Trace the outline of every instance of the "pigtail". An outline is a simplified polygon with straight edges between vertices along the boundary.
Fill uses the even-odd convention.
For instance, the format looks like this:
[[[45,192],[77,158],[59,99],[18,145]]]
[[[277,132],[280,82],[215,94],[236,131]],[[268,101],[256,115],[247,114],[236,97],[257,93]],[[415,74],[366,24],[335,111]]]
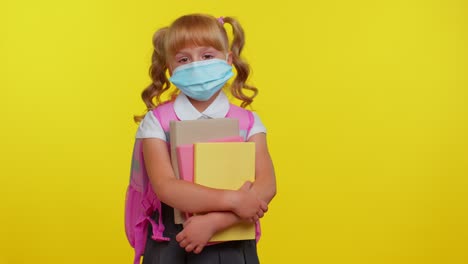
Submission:
[[[235,66],[237,73],[236,77],[231,85],[231,92],[234,97],[242,101],[241,106],[244,108],[250,105],[253,101],[254,97],[258,94],[258,90],[256,87],[246,84],[246,82],[250,73],[250,68],[248,63],[241,58],[241,53],[244,46],[245,40],[244,32],[242,27],[234,18],[228,17],[223,18],[224,23],[228,23],[231,25],[233,33],[233,40],[231,46],[233,65]],[[245,93],[244,89],[250,91],[252,94],[250,96]]]
[[[165,92],[170,88],[170,83],[166,75],[167,65],[166,67],[165,44],[165,38],[168,28],[166,27],[159,30],[154,34],[153,38],[153,42],[154,50],[152,56],[152,63],[149,70],[149,74],[152,80],[152,82],[147,88],[142,91],[141,97],[147,107],[147,111],[150,111],[156,107],[156,105],[161,103],[161,95]],[[135,122],[140,122],[144,118],[144,114],[140,116],[134,116]]]

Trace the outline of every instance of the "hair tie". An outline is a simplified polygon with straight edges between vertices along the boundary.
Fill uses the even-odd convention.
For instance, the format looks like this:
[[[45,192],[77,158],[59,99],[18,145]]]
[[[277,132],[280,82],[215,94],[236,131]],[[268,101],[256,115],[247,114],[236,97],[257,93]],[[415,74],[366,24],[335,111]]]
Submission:
[[[224,25],[224,17],[222,16],[217,19],[220,24],[223,25]]]

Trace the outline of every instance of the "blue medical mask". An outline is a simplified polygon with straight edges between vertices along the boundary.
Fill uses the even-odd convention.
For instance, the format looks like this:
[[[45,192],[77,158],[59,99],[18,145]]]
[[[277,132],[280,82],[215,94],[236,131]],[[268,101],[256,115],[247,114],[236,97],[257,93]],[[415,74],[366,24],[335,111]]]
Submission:
[[[217,59],[208,59],[210,60],[197,61],[177,67],[173,72],[170,81],[187,96],[199,101],[206,101],[222,88],[227,81],[234,75],[232,71],[232,66],[228,64],[225,60]]]

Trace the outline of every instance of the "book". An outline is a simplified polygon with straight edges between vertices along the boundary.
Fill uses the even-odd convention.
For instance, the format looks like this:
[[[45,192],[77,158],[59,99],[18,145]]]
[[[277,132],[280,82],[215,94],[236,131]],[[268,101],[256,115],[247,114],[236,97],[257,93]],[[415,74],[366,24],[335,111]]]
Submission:
[[[193,144],[186,144],[184,145],[180,145],[176,147],[177,162],[178,164],[179,178],[193,183],[193,172],[194,170],[193,166],[194,158]],[[207,142],[243,142],[243,138],[240,136],[233,137],[228,137],[210,140],[205,141]]]
[[[171,144],[170,152],[171,154],[171,162],[176,178],[180,179],[178,162],[176,150],[178,146],[220,138],[239,136],[239,122],[237,119],[225,118],[217,118],[215,119],[201,119],[195,120],[171,121],[169,125],[170,127],[169,136]],[[178,209],[174,209],[174,222],[177,224],[182,224],[185,218],[183,213]]]
[[[255,143],[251,142],[216,142],[212,143],[194,143],[194,175],[193,179],[195,183],[213,188],[224,189],[237,190],[247,181],[255,181]],[[234,225],[222,231],[217,233],[211,238],[210,242],[215,242],[250,239],[255,239],[255,224],[246,222]]]

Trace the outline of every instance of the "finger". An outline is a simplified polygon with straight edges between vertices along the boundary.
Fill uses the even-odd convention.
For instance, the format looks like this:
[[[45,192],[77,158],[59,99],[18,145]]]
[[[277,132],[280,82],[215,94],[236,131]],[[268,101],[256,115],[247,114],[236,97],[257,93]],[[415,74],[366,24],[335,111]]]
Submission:
[[[243,190],[249,190],[251,188],[252,184],[250,181],[246,181],[242,186],[240,189]]]
[[[194,247],[194,245],[192,244],[188,244],[190,245],[185,246],[185,250],[186,252],[190,252],[193,251]]]
[[[185,239],[183,240],[180,242],[179,241],[179,246],[183,248],[184,248],[189,244],[188,240]]]
[[[185,239],[185,235],[184,231],[182,231],[176,235],[176,241],[180,243],[181,241]]]
[[[200,245],[198,246],[194,249],[193,253],[197,254],[201,253],[202,249],[203,251],[204,246]]]
[[[261,210],[260,209],[257,213],[258,218],[262,218],[264,216],[264,212]]]
[[[261,200],[260,206],[263,211],[266,212],[268,211],[268,204],[266,202],[262,201]]]

